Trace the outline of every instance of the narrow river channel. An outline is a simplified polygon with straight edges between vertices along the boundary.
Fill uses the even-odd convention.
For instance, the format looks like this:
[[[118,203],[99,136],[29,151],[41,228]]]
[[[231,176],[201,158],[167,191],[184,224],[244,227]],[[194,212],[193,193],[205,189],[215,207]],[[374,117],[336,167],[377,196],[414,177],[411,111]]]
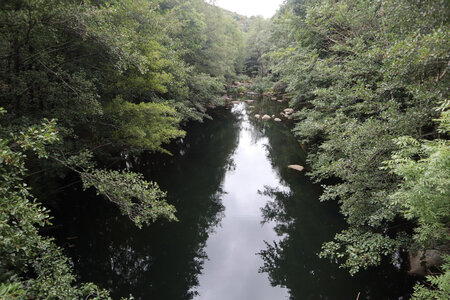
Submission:
[[[268,138],[257,134],[257,129],[251,125],[245,110],[245,104],[242,102],[233,106],[232,113],[239,116],[240,122],[239,139],[237,147],[231,158],[235,167],[226,172],[222,187],[225,193],[221,199],[225,207],[224,216],[220,225],[207,241],[205,250],[208,255],[209,260],[205,262],[204,272],[200,276],[199,294],[198,299],[258,299],[283,299],[288,298],[288,291],[284,288],[271,286],[266,274],[257,272],[263,264],[262,257],[255,255],[265,247],[264,241],[279,240],[274,229],[274,222],[262,224],[263,218],[261,210],[271,198],[257,193],[268,186],[277,187],[284,191],[289,190],[281,181],[278,174],[274,171],[270,161],[267,157]]]
[[[229,108],[219,108],[213,112],[213,120],[189,125],[185,139],[171,146],[172,156],[144,155],[130,159],[127,166],[132,170],[142,172],[148,179],[157,181],[168,194],[168,200],[177,207],[179,222],[170,223],[162,221],[139,230],[126,217],[120,216],[116,208],[90,191],[84,192],[77,186],[66,188],[57,196],[59,200],[52,209],[56,217],[54,234],[74,263],[74,268],[81,281],[92,281],[111,291],[115,300],[131,294],[137,299],[197,299],[201,300],[292,299],[356,299],[359,293],[359,299],[408,299],[412,282],[403,271],[388,262],[379,268],[363,272],[353,277],[333,263],[317,257],[322,243],[331,239],[345,224],[334,203],[322,203],[318,201],[321,190],[320,185],[313,184],[305,174],[286,168],[290,164],[305,164],[306,155],[286,124],[269,121],[265,122],[256,120],[251,116],[255,113],[279,113],[283,106],[265,99],[250,105],[242,102]]]

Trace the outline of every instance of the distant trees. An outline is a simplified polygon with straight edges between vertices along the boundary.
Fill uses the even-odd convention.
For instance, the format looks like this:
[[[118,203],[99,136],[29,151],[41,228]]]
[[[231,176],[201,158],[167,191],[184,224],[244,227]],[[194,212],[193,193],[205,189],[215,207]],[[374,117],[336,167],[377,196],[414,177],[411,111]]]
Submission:
[[[269,40],[271,36],[269,30],[271,21],[260,17],[254,17],[246,34],[246,51],[245,68],[247,75],[254,77],[259,77],[261,78],[267,75],[268,69],[268,60],[267,53],[269,52],[270,48]]]

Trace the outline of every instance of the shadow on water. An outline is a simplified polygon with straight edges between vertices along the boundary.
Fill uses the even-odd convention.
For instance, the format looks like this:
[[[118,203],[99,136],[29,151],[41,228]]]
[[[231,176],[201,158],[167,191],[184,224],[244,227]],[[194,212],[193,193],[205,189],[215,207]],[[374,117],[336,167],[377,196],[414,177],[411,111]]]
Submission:
[[[269,140],[267,147],[267,158],[271,161],[274,171],[278,173],[282,184],[288,186],[288,189],[281,189],[277,186],[266,186],[259,192],[271,198],[262,210],[263,222],[275,222],[275,230],[282,239],[278,241],[266,241],[266,248],[261,250],[259,254],[264,262],[259,271],[268,274],[272,285],[289,288],[290,299],[356,299],[359,293],[359,299],[409,299],[413,280],[407,276],[406,272],[386,261],[381,267],[363,271],[352,277],[347,270],[339,269],[336,263],[318,257],[322,244],[332,239],[337,232],[344,228],[345,224],[343,217],[338,213],[339,207],[333,202],[322,203],[318,201],[321,191],[320,185],[311,183],[309,178],[305,174],[286,168],[290,164],[298,164],[305,165],[306,156],[299,144],[291,133],[289,127],[282,123],[264,122],[251,118],[253,125],[261,131]]]
[[[170,223],[162,221],[139,230],[111,204],[92,193],[84,193],[77,189],[73,189],[57,196],[65,200],[59,203],[64,207],[55,208],[56,216],[54,223],[63,225],[55,232],[58,242],[64,246],[74,262],[75,269],[82,281],[92,281],[110,290],[114,299],[131,294],[137,299],[192,299],[196,293],[193,288],[198,285],[198,276],[202,271],[203,262],[207,258],[204,247],[209,235],[221,220],[224,208],[221,202],[222,192],[221,185],[225,172],[233,166],[231,156],[238,142],[239,125],[235,116],[228,111],[219,109],[214,121],[207,120],[204,124],[192,124],[184,141],[170,148],[174,156],[160,155],[145,155],[130,159],[133,171],[142,172],[147,179],[157,181],[162,189],[168,191],[168,201],[176,206],[179,222]]]
[[[131,170],[143,173],[147,179],[157,181],[163,190],[168,191],[168,201],[176,206],[179,222],[172,223],[161,221],[139,230],[111,204],[91,191],[82,192],[79,185],[70,186],[54,197],[52,211],[55,216],[52,233],[74,262],[74,268],[82,282],[91,281],[111,291],[114,299],[131,294],[137,299],[225,299],[355,299],[360,291],[360,299],[399,299],[410,292],[411,285],[404,273],[387,264],[381,268],[350,277],[348,273],[327,260],[316,257],[322,243],[331,239],[345,224],[334,203],[321,203],[317,200],[321,192],[320,186],[314,184],[302,173],[286,168],[290,164],[304,164],[306,156],[285,123],[265,122],[254,119],[252,115],[256,113],[278,114],[285,104],[260,99],[251,105],[242,103],[234,105],[232,110],[221,108],[214,111],[214,120],[189,125],[186,138],[170,146],[173,156],[148,154],[127,158],[127,165]]]

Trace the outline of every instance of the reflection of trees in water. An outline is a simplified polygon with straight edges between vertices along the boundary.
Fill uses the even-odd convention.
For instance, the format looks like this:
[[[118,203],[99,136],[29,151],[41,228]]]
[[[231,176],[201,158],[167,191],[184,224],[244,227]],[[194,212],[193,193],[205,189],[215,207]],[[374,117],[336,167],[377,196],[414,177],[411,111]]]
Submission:
[[[281,191],[276,188],[266,187],[263,193],[272,199],[262,210],[264,222],[274,222],[277,234],[281,237],[280,241],[266,242],[266,249],[261,250],[259,254],[264,262],[259,271],[268,273],[271,284],[275,286],[279,285],[289,289],[291,299],[353,299],[361,291],[360,299],[397,299],[402,296],[407,296],[410,291],[411,283],[404,273],[399,272],[387,263],[383,267],[363,272],[354,277],[350,276],[346,270],[339,269],[336,263],[323,259],[319,259],[317,255],[323,242],[330,239],[335,232],[342,226],[341,222],[330,209],[316,205],[305,196],[290,192]]]
[[[267,156],[271,163],[273,168],[278,174],[282,185],[289,188],[267,186],[260,192],[271,199],[262,209],[263,223],[274,223],[274,229],[282,240],[266,242],[266,249],[261,250],[259,254],[264,262],[259,271],[268,273],[271,284],[285,287],[289,289],[291,299],[355,299],[358,292],[362,292],[359,299],[396,299],[404,294],[409,289],[410,285],[405,275],[396,271],[390,264],[375,270],[363,272],[354,277],[350,276],[346,270],[339,269],[336,263],[323,259],[319,259],[317,255],[323,243],[331,239],[344,225],[343,219],[338,213],[338,209],[335,203],[320,203],[318,197],[321,191],[319,187],[310,183],[305,174],[286,168],[290,164],[305,164],[305,154],[298,143],[283,124],[264,124],[255,121],[255,129],[263,130],[269,141],[267,145]]]
[[[254,114],[259,114],[262,116],[267,113],[270,116],[275,115],[277,118],[282,109],[280,104],[276,102],[271,101],[269,97],[262,97],[250,105],[255,107],[253,109],[247,108],[247,113],[249,117],[249,121],[250,125],[246,129],[250,134],[252,141],[252,143],[256,143],[262,139],[266,138],[266,131],[274,125],[281,125],[279,124],[274,124],[274,120],[265,121],[258,119],[254,118]]]
[[[116,208],[93,193],[82,193],[73,190],[57,196],[64,199],[63,206],[59,207],[56,222],[64,224],[55,234],[58,238],[59,243],[68,248],[67,252],[73,257],[75,268],[82,281],[92,281],[112,291],[112,295],[117,298],[131,294],[137,299],[192,299],[196,293],[195,288],[198,284],[198,276],[202,270],[204,261],[207,257],[204,248],[208,236],[221,221],[224,211],[221,185],[227,170],[234,167],[231,157],[238,144],[239,123],[234,115],[225,111],[219,111],[214,121],[205,121],[206,124],[192,124],[187,130],[188,134],[183,143],[171,146],[170,150],[174,156],[149,155],[145,154],[138,157],[129,157],[134,171],[142,172],[147,178],[158,182],[162,189],[168,191],[168,201],[176,206],[179,222],[170,223],[161,221],[139,231],[126,217],[119,216]],[[79,237],[67,241],[66,237]]]
[[[286,212],[286,208],[284,206],[285,202],[275,201],[269,201],[261,210],[263,218],[262,223],[275,222],[274,228],[275,232],[281,237],[287,230],[286,226],[293,224],[294,218]],[[263,195],[268,196],[272,199],[285,198],[291,197],[290,192],[281,191],[276,188],[272,188],[268,186],[265,186],[263,191],[258,191],[258,193]]]
[[[275,222],[275,231],[283,238],[278,242],[266,243],[267,248],[259,253],[264,261],[264,265],[260,268],[260,272],[268,272],[272,285],[278,285],[287,287],[290,291],[291,299],[307,299],[307,295],[314,299],[322,299],[331,288],[329,284],[333,282],[333,268],[327,268],[328,261],[320,262],[316,255],[318,249],[320,249],[321,238],[317,238],[327,231],[323,226],[317,223],[322,222],[313,217],[308,212],[304,212],[299,215],[299,209],[302,209],[298,202],[307,200],[302,197],[296,199],[295,195],[290,192],[281,191],[276,188],[265,187],[263,194],[270,197],[272,201],[268,202],[262,210],[264,222]]]

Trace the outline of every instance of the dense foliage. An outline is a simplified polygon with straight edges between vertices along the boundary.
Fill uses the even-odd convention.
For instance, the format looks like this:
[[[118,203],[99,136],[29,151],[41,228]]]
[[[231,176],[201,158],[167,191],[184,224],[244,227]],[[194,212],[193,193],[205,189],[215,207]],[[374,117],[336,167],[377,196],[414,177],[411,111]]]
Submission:
[[[325,185],[321,200],[338,200],[349,227],[337,235],[334,240],[324,245],[321,256],[339,260],[351,273],[379,264],[386,255],[394,258],[400,249],[412,251],[436,249],[444,256],[449,251],[450,195],[448,128],[449,64],[450,54],[449,23],[450,9],[448,1],[368,1],[290,0],[285,2],[270,24],[271,36],[266,38],[270,45],[261,56],[269,58],[270,69],[266,77],[275,82],[287,84],[287,90],[293,97],[289,104],[297,111],[294,132],[310,149],[311,176],[319,182],[334,182]],[[431,282],[440,288],[443,295],[450,292],[443,276]],[[418,288],[416,297],[427,297],[423,289]]]
[[[83,285],[79,288],[72,285],[76,277],[71,273],[71,267],[67,259],[59,248],[53,243],[52,239],[41,236],[38,228],[50,224],[49,212],[34,199],[29,188],[23,179],[26,173],[25,161],[27,158],[26,151],[40,158],[48,158],[48,153],[45,148],[46,145],[56,142],[58,138],[55,128],[55,121],[46,121],[38,126],[31,126],[25,131],[0,140],[1,161],[0,168],[1,179],[0,190],[0,254],[2,258],[0,262],[0,298],[5,299],[28,298],[32,297],[44,299],[60,298],[62,294],[66,298],[81,298],[89,295],[107,298],[107,293],[90,284]]]
[[[176,221],[176,211],[155,182],[146,181],[142,174],[102,167],[101,157],[118,158],[145,151],[168,152],[163,145],[185,135],[181,125],[190,120],[200,121],[209,117],[207,109],[221,104],[225,86],[241,73],[254,77],[253,91],[286,91],[296,112],[294,133],[309,149],[310,175],[325,186],[321,200],[338,200],[349,227],[323,246],[321,256],[336,259],[352,273],[379,264],[386,256],[394,259],[399,252],[422,253],[427,250],[439,251],[444,261],[439,273],[428,278],[431,287],[418,285],[414,294],[417,299],[444,298],[449,294],[450,167],[448,138],[449,128],[450,5],[448,1],[392,0],[286,0],[274,18],[267,20],[259,17],[247,18],[220,9],[201,0],[5,0],[0,2],[0,104],[1,111],[0,153],[0,298],[109,298],[108,293],[91,284],[77,284],[69,261],[51,239],[41,235],[38,229],[50,225],[50,213],[34,197],[28,183],[37,172],[46,175],[47,167],[63,177],[69,172],[79,175],[85,189],[92,188],[111,201],[139,227],[161,218]]]
[[[51,239],[40,235],[39,229],[50,224],[50,213],[36,200],[27,184],[35,174],[50,176],[46,168],[64,177],[68,172],[79,174],[85,189],[92,188],[115,204],[139,227],[161,218],[176,220],[175,208],[166,202],[166,193],[160,190],[157,183],[146,181],[142,175],[124,170],[102,169],[99,157],[125,157],[132,153],[147,151],[166,152],[163,145],[186,134],[181,127],[184,122],[208,117],[207,108],[220,104],[226,81],[231,80],[242,67],[243,57],[243,36],[238,24],[231,16],[220,9],[201,0],[115,0],[111,1],[95,0],[78,1],[68,0],[7,0],[0,3],[0,104],[2,109],[0,145],[1,198],[0,245],[0,298],[92,299],[109,298],[108,293],[91,284],[77,285],[68,260]]]

